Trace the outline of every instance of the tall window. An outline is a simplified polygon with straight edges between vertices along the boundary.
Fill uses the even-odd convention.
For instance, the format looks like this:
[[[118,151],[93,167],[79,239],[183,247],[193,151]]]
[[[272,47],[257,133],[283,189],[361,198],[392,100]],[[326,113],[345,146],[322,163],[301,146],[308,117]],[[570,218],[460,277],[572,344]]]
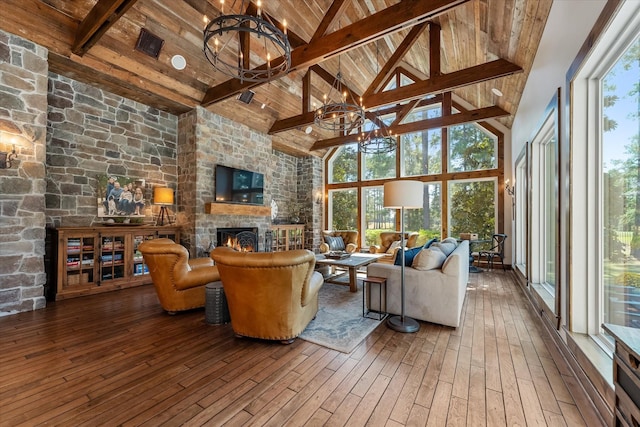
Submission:
[[[329,196],[329,220],[330,228],[334,230],[353,230],[357,229],[357,189],[346,189],[344,190],[330,190],[328,194]]]
[[[396,230],[395,221],[396,209],[385,209],[383,203],[383,195],[384,191],[382,186],[363,188],[363,201],[364,223],[362,228],[364,232],[361,240],[366,248],[377,243],[381,231],[386,231]]]
[[[448,190],[450,211],[449,212],[449,236],[459,236],[460,233],[477,233],[480,239],[490,239],[492,235],[496,232],[496,217],[497,213],[496,202],[496,180],[493,178],[484,180],[470,181],[472,180],[449,181],[449,186]]]
[[[513,183],[514,188],[515,206],[515,265],[526,278],[527,276],[527,258],[528,238],[527,234],[528,226],[528,217],[527,178],[527,157],[525,151],[517,160],[515,166],[515,183]]]
[[[339,183],[354,182],[358,180],[357,163],[358,148],[356,144],[349,144],[339,148],[329,161],[328,176],[329,183]]]
[[[535,236],[531,241],[531,266],[529,280],[532,286],[532,290],[544,304],[544,311],[549,319],[554,319],[561,315],[560,298],[560,289],[557,285],[559,268],[557,259],[559,244],[558,223],[559,219],[558,208],[558,181],[559,171],[557,160],[559,121],[559,107],[560,95],[558,90],[552,97],[543,117],[542,124],[533,137],[531,144],[531,201],[532,205],[531,222],[531,236]]]
[[[449,145],[449,161],[448,172],[454,172],[473,171],[477,170],[492,169],[497,167],[497,138],[484,130],[476,124],[472,123],[450,127],[448,139]]]
[[[603,322],[640,328],[640,140],[639,136],[640,122],[638,115],[640,111],[640,39],[636,39],[617,60],[600,81],[602,126],[601,130],[602,150],[602,240],[603,265],[602,280],[603,307]]]
[[[442,129],[437,128],[401,135],[402,153],[402,169],[401,176],[407,176],[433,175],[442,173],[441,154]],[[441,110],[439,106],[416,111],[407,116],[403,122],[405,123],[437,117],[441,116]]]
[[[440,238],[441,234],[441,215],[442,211],[441,190],[441,183],[426,183],[423,189],[423,208],[419,209],[411,209],[405,210],[405,230],[419,231],[421,235],[426,239],[435,238]]]
[[[572,79],[571,110],[572,150],[571,154],[572,170],[571,244],[572,258],[582,260],[571,265],[571,308],[572,331],[591,334],[595,342],[611,346],[612,340],[603,334],[602,323],[611,323],[640,329],[640,120],[640,3],[633,1],[623,1],[606,29],[598,39]]]
[[[543,229],[544,249],[542,252],[544,265],[543,270],[544,277],[542,284],[547,287],[550,293],[555,294],[556,280],[557,273],[556,268],[556,248],[558,243],[557,238],[557,190],[556,192],[558,170],[556,160],[557,141],[553,132],[544,136],[542,140],[544,156],[542,170],[543,168],[543,191],[544,219],[542,223]]]

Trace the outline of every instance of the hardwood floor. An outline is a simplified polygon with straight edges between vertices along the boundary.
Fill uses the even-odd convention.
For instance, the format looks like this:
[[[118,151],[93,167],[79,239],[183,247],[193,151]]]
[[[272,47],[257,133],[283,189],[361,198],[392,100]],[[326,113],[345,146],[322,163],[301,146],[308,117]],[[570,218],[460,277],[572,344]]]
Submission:
[[[463,312],[463,325],[456,329],[422,322],[418,334],[399,334],[382,325],[349,355],[297,339],[292,346],[235,338],[230,325],[214,326],[205,324],[203,310],[170,316],[162,312],[151,286],[50,303],[46,309],[0,318],[0,426],[37,425],[89,426],[264,425],[435,426],[600,425],[596,414],[552,344],[544,335],[538,319],[528,308],[525,297],[508,272],[497,271],[472,274]]]

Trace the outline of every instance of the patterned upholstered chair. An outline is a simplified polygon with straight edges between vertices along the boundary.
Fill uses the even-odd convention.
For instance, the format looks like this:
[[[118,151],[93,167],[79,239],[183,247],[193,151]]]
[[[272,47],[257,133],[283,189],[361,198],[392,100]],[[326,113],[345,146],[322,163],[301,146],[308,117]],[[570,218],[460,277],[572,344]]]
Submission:
[[[323,233],[324,242],[320,246],[320,253],[326,253],[332,251],[345,251],[349,253],[353,253],[357,251],[358,247],[358,230],[347,230],[331,231],[325,230]]]

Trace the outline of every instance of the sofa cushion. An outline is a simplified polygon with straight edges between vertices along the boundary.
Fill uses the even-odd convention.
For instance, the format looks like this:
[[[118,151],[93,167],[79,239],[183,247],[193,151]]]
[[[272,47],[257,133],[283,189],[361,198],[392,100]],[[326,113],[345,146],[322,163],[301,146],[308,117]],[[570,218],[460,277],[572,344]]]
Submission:
[[[341,237],[337,236],[335,237],[329,236],[325,236],[325,241],[328,245],[330,251],[340,251],[345,250],[345,246],[344,241]]]
[[[451,243],[455,245],[457,248],[458,242],[455,238],[451,237],[448,237],[444,239],[443,238],[442,242]]]
[[[440,269],[447,258],[445,254],[437,247],[433,247],[426,249],[421,249],[419,253],[415,257],[413,261],[412,268],[419,270],[427,270]]]
[[[409,266],[408,267],[412,266],[413,261],[415,256],[419,253],[422,248],[423,247],[414,247],[416,248],[412,248],[405,251],[405,266]],[[398,251],[395,256],[394,265],[400,266],[401,262],[402,256],[400,251]]]
[[[440,249],[445,255],[445,256],[449,256],[456,248],[458,246],[454,243],[448,242],[443,241],[434,243],[431,245],[431,249],[436,247]]]
[[[397,241],[392,242],[387,251],[385,252],[388,254],[394,254],[395,250],[401,246],[401,241],[397,240]]]

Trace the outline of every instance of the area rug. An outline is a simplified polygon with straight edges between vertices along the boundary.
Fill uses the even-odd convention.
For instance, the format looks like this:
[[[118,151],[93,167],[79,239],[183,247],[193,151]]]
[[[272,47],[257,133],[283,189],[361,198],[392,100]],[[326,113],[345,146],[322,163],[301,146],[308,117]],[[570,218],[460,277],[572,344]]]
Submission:
[[[345,353],[351,353],[382,321],[363,317],[362,304],[362,282],[358,280],[358,292],[354,293],[350,292],[348,286],[325,283],[319,291],[319,310],[316,316],[299,337],[305,340]]]

